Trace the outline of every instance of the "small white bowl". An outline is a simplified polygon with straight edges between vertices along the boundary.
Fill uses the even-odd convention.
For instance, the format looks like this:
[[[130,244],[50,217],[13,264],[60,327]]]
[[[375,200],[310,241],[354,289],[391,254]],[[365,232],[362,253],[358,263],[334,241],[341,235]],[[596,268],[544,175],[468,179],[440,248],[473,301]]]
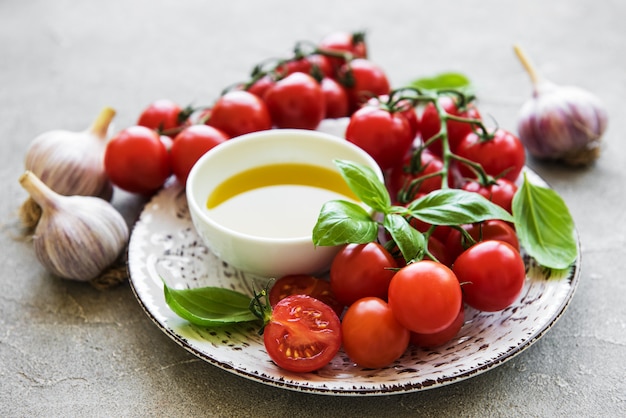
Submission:
[[[215,187],[232,176],[254,167],[280,163],[306,163],[337,170],[333,160],[337,159],[348,160],[370,167],[382,181],[383,175],[379,167],[369,155],[358,147],[342,138],[316,131],[292,129],[275,129],[243,135],[229,140],[213,148],[200,158],[190,172],[186,185],[186,195],[193,224],[199,235],[210,250],[224,261],[240,270],[260,276],[277,278],[291,274],[319,274],[327,271],[339,247],[314,247],[311,235],[295,238],[261,237],[241,233],[220,225],[211,215],[206,206],[207,199]]]

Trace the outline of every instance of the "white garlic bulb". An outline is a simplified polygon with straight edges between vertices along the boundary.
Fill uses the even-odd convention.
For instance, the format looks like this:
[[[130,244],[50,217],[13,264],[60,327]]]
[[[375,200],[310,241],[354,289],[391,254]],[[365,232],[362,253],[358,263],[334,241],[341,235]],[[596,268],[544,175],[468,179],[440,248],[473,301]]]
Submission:
[[[601,149],[601,138],[608,124],[608,112],[598,97],[583,89],[575,86],[562,86],[540,78],[521,49],[516,45],[515,52],[529,74],[534,88],[533,97],[522,106],[518,120],[518,135],[530,154],[539,159],[561,161],[570,165],[586,165],[599,158]]]
[[[73,195],[96,196],[109,200],[112,196],[113,188],[104,168],[103,158],[106,145],[108,128],[116,113],[111,107],[106,107],[100,113],[97,118],[88,129],[78,132],[63,130],[55,130],[44,133],[35,138],[30,144],[25,156],[25,166],[26,170],[33,172],[38,178],[55,191],[63,195]]]
[[[42,265],[52,273],[63,278],[81,281],[88,281],[95,278],[116,261],[126,246],[129,235],[129,229],[123,217],[109,202],[97,197],[85,196],[65,196],[55,192],[41,181],[34,173],[27,171],[19,178],[20,184],[28,191],[31,197],[41,208],[42,212],[33,237],[35,253]]]

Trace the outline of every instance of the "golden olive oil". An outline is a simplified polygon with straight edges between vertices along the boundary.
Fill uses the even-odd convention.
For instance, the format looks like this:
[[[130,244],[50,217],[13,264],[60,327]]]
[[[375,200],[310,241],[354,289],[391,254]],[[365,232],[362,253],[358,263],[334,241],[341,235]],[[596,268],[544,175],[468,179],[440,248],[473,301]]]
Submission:
[[[321,166],[299,163],[283,163],[256,167],[234,175],[217,186],[208,197],[206,206],[211,217],[219,223],[228,228],[247,235],[278,238],[292,238],[309,236],[315,224],[321,208],[326,201],[337,199],[349,200],[355,202],[359,201],[338,172]]]

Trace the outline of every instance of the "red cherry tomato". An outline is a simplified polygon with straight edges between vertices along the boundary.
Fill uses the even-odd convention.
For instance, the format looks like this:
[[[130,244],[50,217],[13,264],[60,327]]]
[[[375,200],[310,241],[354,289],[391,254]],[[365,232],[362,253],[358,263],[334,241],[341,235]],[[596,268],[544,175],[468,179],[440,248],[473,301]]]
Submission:
[[[318,82],[308,74],[296,72],[278,81],[265,92],[264,99],[274,125],[279,128],[315,129],[325,116],[325,110],[324,94]]]
[[[390,170],[388,186],[391,197],[396,197],[400,191],[406,192],[408,199],[403,199],[403,201],[411,201],[420,193],[425,194],[441,188],[442,184],[442,177],[435,174],[443,171],[444,165],[441,159],[427,150],[423,150],[420,155],[420,162],[415,171],[411,172],[411,162],[414,155],[407,155],[401,164],[395,166]],[[419,179],[427,176],[422,180]]]
[[[229,139],[226,134],[217,129],[207,125],[192,125],[182,130],[175,138],[170,153],[172,170],[181,185],[185,185],[190,171],[193,166],[201,156],[214,147],[224,142]]]
[[[367,58],[367,46],[365,40],[365,33],[334,32],[327,35],[319,42],[318,47],[319,49],[338,52],[346,52],[352,55],[353,58]],[[329,57],[332,66],[336,69],[346,62],[344,59],[337,57]]]
[[[288,275],[277,280],[272,287],[269,293],[270,304],[273,306],[281,300],[288,296],[296,294],[307,295],[317,299],[325,303],[333,309],[338,316],[342,315],[345,305],[337,301],[331,288],[330,281],[308,275]]]
[[[397,265],[393,257],[386,249],[376,242],[364,244],[347,244],[334,258],[330,268],[330,284],[337,300],[345,305],[349,305],[362,297],[373,296],[383,299],[387,299],[388,286],[395,273],[394,269]]]
[[[349,116],[349,108],[348,97],[345,88],[335,80],[326,76],[321,82],[321,88],[324,95],[325,109],[325,118],[330,119],[334,119]]]
[[[441,128],[441,122],[435,106],[430,102],[424,109],[420,123],[420,128],[423,140],[425,142],[437,134],[438,134]],[[481,119],[480,113],[474,104],[470,103],[463,109],[458,109],[456,100],[448,96],[440,96],[439,101],[445,112],[455,116],[472,119]],[[447,130],[449,147],[452,152],[456,152],[458,145],[464,137],[472,131],[472,124],[460,121],[448,120],[446,124]],[[440,140],[436,140],[428,147],[434,154],[440,157],[442,156],[442,146]]]
[[[440,263],[428,260],[424,260],[409,264],[397,272],[390,283],[388,299],[391,309],[399,323],[413,332],[429,334],[441,331],[450,326],[458,315],[462,301],[461,287],[457,278],[451,269]]]
[[[382,170],[387,170],[401,163],[411,146],[413,141],[409,124],[405,117],[398,113],[391,113],[387,110],[373,106],[364,106],[352,115],[346,129],[346,139],[366,151],[379,165]]]
[[[373,297],[361,298],[351,305],[346,312],[342,321],[342,330],[343,348],[350,359],[362,367],[373,368],[378,368],[387,366],[402,356],[408,347],[410,335],[409,331],[397,321],[388,304],[382,299]]]
[[[513,181],[503,178],[497,179],[495,184],[491,184],[487,186],[483,186],[477,181],[467,181],[462,187],[465,191],[475,192],[480,194],[492,202],[498,205],[506,210],[510,213],[512,213],[512,200],[517,190],[517,186]]]
[[[370,99],[374,97],[390,94],[390,84],[385,72],[376,64],[366,59],[355,59],[341,67],[339,75],[339,80],[346,88],[350,103],[351,111],[355,111]]]
[[[521,141],[513,134],[503,129],[496,129],[491,138],[487,139],[482,139],[477,133],[473,132],[466,135],[459,144],[456,153],[460,156],[480,164],[486,173],[494,177],[501,177],[511,181],[515,181],[523,169],[525,162],[525,150]],[[468,177],[475,177],[474,173],[464,164],[459,164],[459,169],[462,175]]]
[[[275,84],[275,80],[271,77],[268,74],[260,78],[247,88],[247,91],[257,96],[262,99],[269,88]]]
[[[162,186],[171,173],[170,162],[168,152],[156,131],[142,126],[132,126],[119,132],[109,141],[105,150],[104,159],[105,170],[111,181],[118,187],[129,192],[147,195],[151,195]]]
[[[277,67],[276,72],[284,76],[297,72],[301,72],[312,76],[318,79],[318,77],[332,77],[334,73],[333,67],[330,58],[326,56],[318,54],[313,54],[296,60],[286,62],[286,63]]]
[[[264,327],[264,345],[268,354],[275,364],[284,369],[295,372],[309,372],[320,369],[329,363],[341,348],[341,324],[339,318],[329,306],[317,299],[304,295],[292,295],[281,300],[273,307],[270,320]]]
[[[469,306],[482,311],[499,311],[508,307],[517,299],[523,289],[525,278],[525,265],[519,252],[506,242],[490,240],[476,244],[465,251],[455,260],[453,269],[463,289],[463,299]]]
[[[465,322],[465,314],[464,305],[462,304],[457,318],[446,328],[441,331],[429,334],[411,333],[410,341],[413,345],[424,348],[436,348],[450,341],[458,334]]]
[[[218,99],[213,107],[210,111],[210,117],[205,123],[216,128],[227,134],[230,138],[249,133],[273,128],[270,114],[264,101],[254,94],[247,91],[239,90],[234,90],[226,93]]]
[[[479,223],[467,225],[463,225],[462,228],[477,242],[491,240],[503,241],[509,244],[519,251],[519,242],[515,230],[507,223],[501,220],[494,219]],[[455,229],[450,230],[447,240],[445,241],[447,252],[452,262],[464,251],[472,245],[464,239],[461,232]]]
[[[179,105],[172,101],[167,99],[161,99],[150,104],[147,108],[143,110],[138,119],[137,125],[146,127],[168,135],[175,136],[177,132],[176,130],[186,124],[186,116]]]

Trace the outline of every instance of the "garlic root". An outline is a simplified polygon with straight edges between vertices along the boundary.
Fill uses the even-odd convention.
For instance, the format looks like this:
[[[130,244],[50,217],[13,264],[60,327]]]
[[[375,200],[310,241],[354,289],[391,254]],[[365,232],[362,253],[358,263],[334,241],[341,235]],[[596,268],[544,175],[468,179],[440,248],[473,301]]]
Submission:
[[[34,232],[33,241],[36,256],[42,265],[52,273],[63,278],[81,281],[89,281],[98,277],[115,262],[126,247],[129,235],[128,227],[123,217],[108,201],[93,196],[64,196],[54,191],[44,183],[32,172],[26,171],[19,179],[20,184],[28,191],[32,199],[41,207],[42,213]]]

